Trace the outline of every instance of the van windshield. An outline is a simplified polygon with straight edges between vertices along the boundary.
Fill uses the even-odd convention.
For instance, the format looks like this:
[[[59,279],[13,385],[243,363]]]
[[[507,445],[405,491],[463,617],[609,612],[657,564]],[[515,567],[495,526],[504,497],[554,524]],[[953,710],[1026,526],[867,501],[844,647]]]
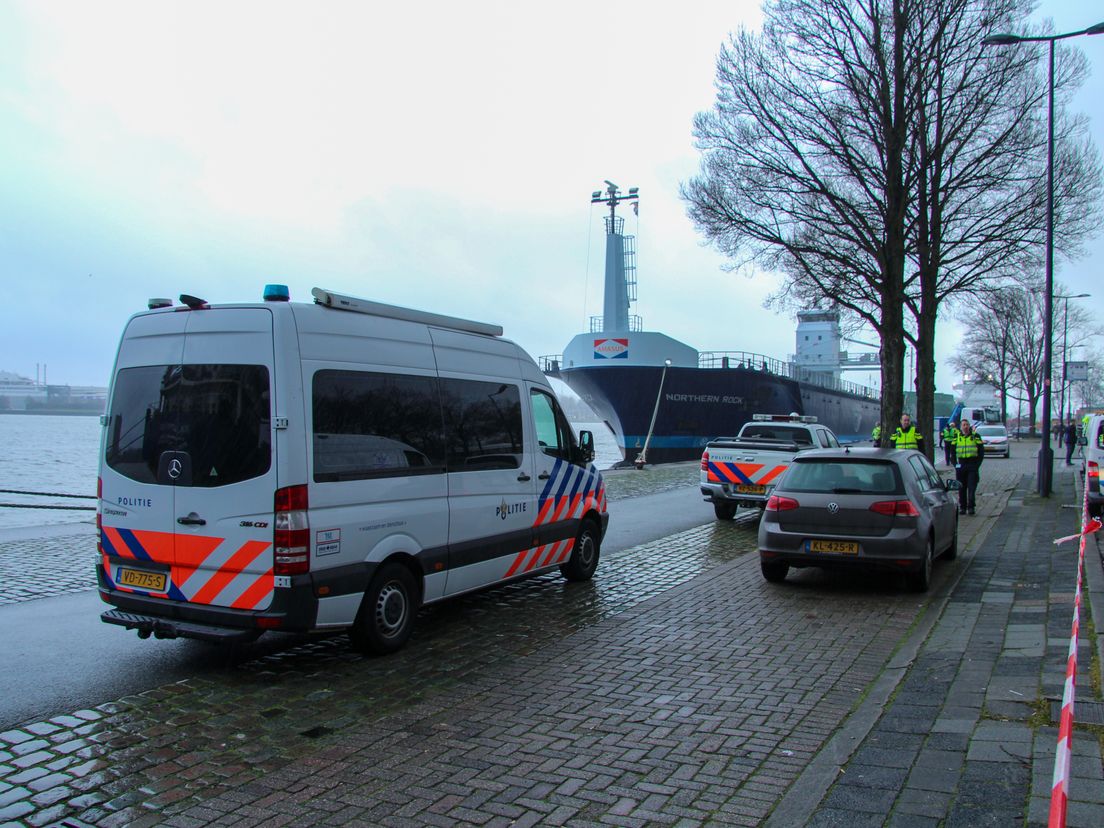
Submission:
[[[117,373],[109,408],[105,460],[110,468],[133,480],[144,483],[170,483],[203,487],[224,486],[266,474],[271,465],[271,424],[268,368],[260,365],[162,365],[122,369]],[[159,467],[164,453],[179,453],[191,474],[172,480],[159,480]]]

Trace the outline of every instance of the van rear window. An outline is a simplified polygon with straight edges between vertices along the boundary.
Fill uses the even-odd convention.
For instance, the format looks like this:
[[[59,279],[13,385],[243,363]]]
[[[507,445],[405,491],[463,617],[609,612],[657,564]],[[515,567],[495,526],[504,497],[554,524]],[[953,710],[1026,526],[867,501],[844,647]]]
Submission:
[[[268,368],[258,365],[201,365],[146,366],[122,369],[117,373],[109,409],[105,459],[108,467],[137,482],[214,487],[229,485],[267,474],[271,464],[271,418]],[[158,480],[158,470],[165,453],[182,458],[186,474],[171,480]]]

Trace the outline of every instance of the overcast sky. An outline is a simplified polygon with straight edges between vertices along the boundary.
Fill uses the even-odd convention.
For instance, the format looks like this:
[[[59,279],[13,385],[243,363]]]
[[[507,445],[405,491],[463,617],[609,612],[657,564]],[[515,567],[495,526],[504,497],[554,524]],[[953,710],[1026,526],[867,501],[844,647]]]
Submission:
[[[714,58],[729,32],[760,21],[758,2],[700,0],[679,6],[633,2],[415,2],[411,3],[73,2],[0,2],[0,368],[34,378],[37,364],[47,364],[49,382],[106,385],[121,327],[151,297],[192,293],[214,302],[259,300],[265,282],[287,283],[294,299],[308,301],[314,285],[386,302],[498,323],[534,356],[557,353],[601,311],[603,212],[588,201],[605,179],[640,188],[640,219],[628,212],[627,232],[637,234],[639,301],[633,308],[649,330],[661,330],[702,350],[752,350],[784,358],[794,349],[794,322],[761,308],[776,279],[725,273],[721,256],[701,244],[678,197],[678,184],[699,169],[691,135],[692,115],[713,105]],[[1095,71],[1077,103],[1091,118],[1098,146],[1104,143],[1104,37],[1079,40]],[[1062,266],[1057,277],[1077,292],[1095,292],[1083,306],[1104,317],[1104,292],[1095,268],[1104,260],[1104,236],[1080,263]],[[1034,20],[1050,17],[1062,32],[1098,23],[1084,0],[1043,0]],[[940,324],[938,388],[948,392],[954,378],[945,362],[959,335],[953,324]],[[877,377],[856,373],[847,378],[864,383]]]

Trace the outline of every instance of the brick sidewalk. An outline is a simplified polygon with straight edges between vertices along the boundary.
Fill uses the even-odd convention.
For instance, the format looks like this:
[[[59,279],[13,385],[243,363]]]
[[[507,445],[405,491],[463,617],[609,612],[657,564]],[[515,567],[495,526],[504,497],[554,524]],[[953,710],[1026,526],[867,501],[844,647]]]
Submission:
[[[1078,511],[1063,505],[1079,503],[1072,471],[1056,468],[1053,497],[1044,500],[1034,493],[1035,475],[1024,475],[1004,514],[975,555],[894,698],[859,749],[839,771],[837,780],[807,824],[811,826],[997,826],[1046,825],[1057,732],[1050,722],[1050,699],[1062,698],[1076,578],[1077,544],[1054,547],[1053,539],[1076,531]],[[1075,729],[1068,826],[1104,825],[1104,778],[1098,732],[1083,726]],[[1084,620],[1078,655],[1078,700],[1092,698],[1089,668],[1093,655]],[[1086,568],[1101,565],[1092,541],[1086,555]]]

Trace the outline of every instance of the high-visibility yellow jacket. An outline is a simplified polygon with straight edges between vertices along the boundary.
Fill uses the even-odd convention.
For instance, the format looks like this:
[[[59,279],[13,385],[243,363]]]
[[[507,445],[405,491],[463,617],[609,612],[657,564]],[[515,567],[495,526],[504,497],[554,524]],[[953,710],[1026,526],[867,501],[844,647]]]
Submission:
[[[898,449],[919,449],[923,439],[922,435],[917,431],[915,426],[910,426],[908,430],[903,432],[899,426],[890,439]]]
[[[955,450],[956,462],[960,465],[974,467],[979,466],[984,458],[984,442],[980,436],[973,432],[968,435],[960,433],[955,440]]]

